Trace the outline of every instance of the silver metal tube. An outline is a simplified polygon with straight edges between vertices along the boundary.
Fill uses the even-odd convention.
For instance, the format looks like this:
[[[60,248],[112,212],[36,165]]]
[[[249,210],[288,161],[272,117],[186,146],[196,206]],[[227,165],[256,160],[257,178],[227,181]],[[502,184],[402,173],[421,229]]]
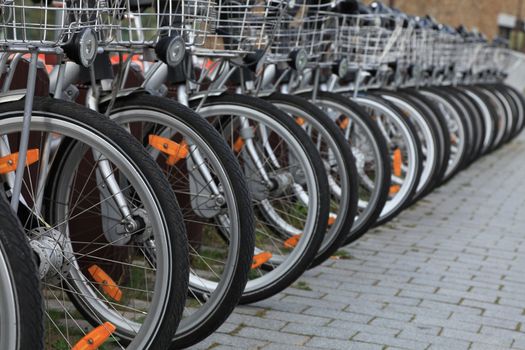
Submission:
[[[11,201],[11,207],[16,213],[19,204],[24,173],[26,162],[26,155],[28,148],[29,137],[32,112],[34,99],[36,79],[38,52],[35,49],[31,54],[31,59],[29,67],[27,83],[27,90],[25,100],[23,122],[18,157],[18,161],[13,189],[13,193]]]

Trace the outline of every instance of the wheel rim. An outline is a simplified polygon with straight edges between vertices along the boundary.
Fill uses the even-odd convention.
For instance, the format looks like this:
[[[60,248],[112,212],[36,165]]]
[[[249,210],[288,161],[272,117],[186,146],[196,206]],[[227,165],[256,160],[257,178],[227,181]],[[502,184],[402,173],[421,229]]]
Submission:
[[[65,118],[47,113],[44,117],[34,111],[31,128],[33,134],[41,132],[47,134],[61,135],[94,147],[101,152],[119,169],[119,173],[134,184],[133,189],[140,198],[145,209],[155,220],[150,223],[157,244],[155,281],[152,288],[155,292],[151,298],[147,314],[142,313],[140,322],[134,322],[126,317],[119,317],[116,304],[103,296],[96,283],[86,278],[85,272],[80,272],[77,257],[69,256],[70,262],[69,279],[63,271],[57,272],[60,283],[47,283],[45,278],[42,282],[44,298],[49,298],[46,303],[46,318],[48,322],[47,330],[53,329],[59,333],[58,339],[52,339],[71,346],[87,332],[74,319],[82,317],[74,314],[68,308],[72,305],[63,303],[66,299],[66,292],[78,293],[79,302],[85,307],[89,307],[88,313],[99,324],[110,320],[117,328],[117,337],[110,338],[117,346],[121,340],[133,341],[128,348],[140,348],[147,347],[157,331],[155,328],[166,312],[167,298],[171,289],[171,250],[164,248],[170,245],[166,232],[166,224],[157,202],[153,196],[145,179],[136,169],[130,160],[104,138],[90,132],[83,126],[69,122]],[[68,205],[60,200],[55,203],[54,213],[49,218],[59,225],[52,224],[47,229],[54,227],[66,237],[66,245],[77,244],[71,239],[70,220],[65,219]],[[22,123],[22,117],[16,116],[0,120],[3,135],[17,133]],[[74,174],[65,172],[56,184],[55,198],[67,198],[71,193],[66,184],[71,184],[72,178],[68,181],[66,176]],[[60,331],[60,326],[56,319],[56,309],[52,308],[49,299],[54,302],[53,307],[62,309],[67,331]],[[66,167],[72,168],[81,161],[81,157],[74,159],[69,157]],[[77,144],[76,150],[83,154],[87,151]],[[53,289],[62,294],[60,298],[50,290]],[[120,290],[125,292],[127,288],[119,283]],[[84,252],[80,258],[91,255]],[[60,292],[63,284],[68,287]],[[49,332],[46,341],[50,341]],[[82,301],[79,294],[85,297]],[[55,206],[60,202],[59,209]],[[32,172],[26,169],[26,174]],[[73,329],[77,332],[71,335]],[[43,137],[41,135],[41,149]],[[72,329],[68,330],[70,324]]]

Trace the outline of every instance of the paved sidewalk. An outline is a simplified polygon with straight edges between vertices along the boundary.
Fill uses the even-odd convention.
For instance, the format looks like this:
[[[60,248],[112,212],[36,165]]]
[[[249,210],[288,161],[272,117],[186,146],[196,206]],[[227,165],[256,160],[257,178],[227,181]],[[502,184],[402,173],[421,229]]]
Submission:
[[[251,306],[241,306],[214,335],[195,348],[231,349],[418,349],[525,349],[525,138],[523,136],[498,151],[481,159],[446,185],[403,213],[391,223],[370,232],[357,243],[345,249],[349,256],[344,259],[332,260],[304,275],[293,287],[270,299]]]

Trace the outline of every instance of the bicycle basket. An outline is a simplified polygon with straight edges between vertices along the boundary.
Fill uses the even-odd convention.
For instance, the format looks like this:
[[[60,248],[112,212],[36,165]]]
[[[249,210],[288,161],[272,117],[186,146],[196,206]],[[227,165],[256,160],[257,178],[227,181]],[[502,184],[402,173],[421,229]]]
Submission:
[[[187,47],[203,45],[208,34],[213,32],[213,23],[217,15],[217,4],[212,0],[182,0],[178,1],[170,0],[126,0],[126,9],[121,15],[118,34],[111,44],[126,47],[154,47],[163,36],[177,36],[182,38]]]
[[[293,60],[297,53],[302,51],[304,56],[305,61],[314,62],[318,63],[328,61],[321,58],[330,50],[335,39],[335,35],[337,27],[337,23],[333,15],[328,10],[332,6],[332,2],[319,0],[317,1],[305,1],[302,3],[296,2],[292,5],[288,6],[280,22],[271,45],[268,59],[271,62],[290,62],[294,65]]]
[[[69,42],[75,34],[86,28],[92,29],[97,35],[97,39],[102,42],[112,38],[112,31],[115,27],[114,23],[118,12],[122,10],[119,2],[110,2],[106,0],[73,0],[53,1],[43,0],[32,2],[21,0],[1,0],[0,5],[0,11],[2,18],[0,25],[0,41],[10,47],[26,47],[30,45],[38,47],[51,47],[63,45]]]
[[[375,69],[382,64],[397,60],[396,42],[401,34],[402,26],[393,16],[380,14],[360,14],[358,15],[339,15],[340,26],[338,32],[338,44],[342,54],[347,56],[350,66],[361,69]]]

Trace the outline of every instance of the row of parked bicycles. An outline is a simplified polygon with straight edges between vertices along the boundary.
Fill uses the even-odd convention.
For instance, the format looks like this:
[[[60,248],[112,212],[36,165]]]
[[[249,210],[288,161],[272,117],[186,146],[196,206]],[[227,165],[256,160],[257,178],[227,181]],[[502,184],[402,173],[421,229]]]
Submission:
[[[337,255],[338,249],[355,241],[371,228],[385,223],[482,156],[512,140],[525,126],[525,101],[520,92],[501,82],[519,59],[502,41],[489,42],[480,34],[436,23],[431,17],[413,17],[377,2],[367,5],[354,0],[177,0],[32,0],[4,0],[0,2],[1,81],[0,106],[0,212],[0,349],[171,349],[189,347],[209,336],[226,320],[236,306],[269,298],[294,283],[306,271]]]

